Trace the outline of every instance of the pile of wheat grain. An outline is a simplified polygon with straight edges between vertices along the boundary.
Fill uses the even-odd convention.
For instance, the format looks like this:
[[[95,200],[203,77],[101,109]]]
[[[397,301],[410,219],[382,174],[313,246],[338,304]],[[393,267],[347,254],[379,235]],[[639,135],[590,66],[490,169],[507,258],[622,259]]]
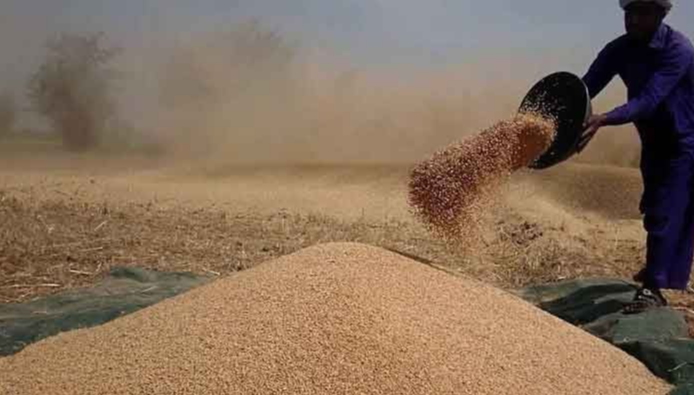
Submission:
[[[531,114],[521,114],[509,120],[500,122],[472,137],[451,145],[437,152],[430,158],[414,167],[411,172],[409,187],[409,202],[415,214],[430,229],[436,233],[447,238],[457,238],[472,237],[480,225],[481,215],[493,200],[493,195],[512,173],[531,164],[549,147],[554,137],[555,123],[546,118]]]
[[[651,375],[643,365],[618,349],[495,288],[441,272],[391,252],[358,244],[332,244],[313,247],[237,274],[97,328],[66,333],[26,348],[16,356],[0,359],[0,393],[9,395],[158,394],[466,394],[566,395],[581,394],[665,394],[670,387]]]

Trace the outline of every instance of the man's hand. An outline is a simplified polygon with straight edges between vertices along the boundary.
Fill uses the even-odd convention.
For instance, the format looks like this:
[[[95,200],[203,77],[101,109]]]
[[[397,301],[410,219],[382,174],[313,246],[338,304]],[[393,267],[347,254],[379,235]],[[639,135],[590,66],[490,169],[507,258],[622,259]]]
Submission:
[[[580,154],[584,149],[592,139],[601,127],[605,125],[606,120],[607,116],[604,114],[597,115],[592,115],[589,119],[584,126],[584,131],[579,141],[577,150]]]

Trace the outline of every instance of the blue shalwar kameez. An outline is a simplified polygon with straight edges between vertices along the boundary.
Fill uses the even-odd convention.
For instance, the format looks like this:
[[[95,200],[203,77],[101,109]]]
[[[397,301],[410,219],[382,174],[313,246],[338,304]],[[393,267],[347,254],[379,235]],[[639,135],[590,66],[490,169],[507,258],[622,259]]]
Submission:
[[[636,43],[624,35],[609,43],[600,53],[583,79],[592,98],[598,95],[617,74],[628,88],[628,102],[607,114],[606,125],[613,126],[634,123],[639,133],[642,145],[641,169],[644,185],[644,191],[641,202],[641,210],[644,215],[644,227],[647,232],[647,254],[644,286],[656,289],[686,289],[690,278],[694,246],[694,49],[690,40],[663,22],[648,45]]]

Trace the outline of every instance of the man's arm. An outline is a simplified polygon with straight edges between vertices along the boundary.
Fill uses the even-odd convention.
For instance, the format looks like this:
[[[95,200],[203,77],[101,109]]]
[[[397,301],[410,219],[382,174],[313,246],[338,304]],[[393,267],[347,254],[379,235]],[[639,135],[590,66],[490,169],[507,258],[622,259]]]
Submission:
[[[617,73],[617,65],[615,61],[615,56],[616,46],[614,42],[607,45],[604,49],[600,51],[597,57],[591,65],[583,78],[583,81],[586,85],[588,89],[590,98],[593,99],[608,85]]]
[[[611,81],[618,72],[619,66],[618,62],[620,58],[617,49],[621,40],[617,39],[606,46],[598,55],[583,78],[583,82],[586,84],[589,94],[591,100],[597,96]],[[605,115],[592,115],[583,127],[585,128],[577,147],[577,151],[581,152],[592,139],[604,122]]]
[[[604,124],[613,126],[625,124],[649,118],[657,108],[669,95],[686,74],[694,61],[694,53],[688,45],[680,44],[666,53],[662,60],[657,72],[652,76],[641,94],[627,102],[625,105],[618,107],[605,115]]]

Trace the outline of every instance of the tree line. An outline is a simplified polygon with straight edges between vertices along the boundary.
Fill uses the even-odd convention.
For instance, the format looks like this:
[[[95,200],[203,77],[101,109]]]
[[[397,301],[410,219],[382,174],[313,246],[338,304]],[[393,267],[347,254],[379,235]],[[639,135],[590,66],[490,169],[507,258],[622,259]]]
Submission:
[[[93,33],[63,33],[48,39],[45,45],[43,60],[26,83],[26,97],[30,111],[46,120],[52,131],[59,135],[65,148],[74,151],[86,151],[97,147],[106,136],[124,123],[118,119],[117,91],[124,78],[116,67],[118,58],[124,53],[125,49],[109,44],[105,32]],[[224,54],[229,70],[235,70],[238,75],[229,77],[239,79],[238,89],[240,94],[248,90],[247,84],[262,84],[271,74],[280,74],[293,61],[294,49],[284,38],[254,20],[237,25],[220,36],[227,44]],[[214,84],[205,80],[204,73],[189,72],[199,68],[196,59],[185,52],[171,54],[172,61],[160,81],[160,105],[174,109],[190,104],[200,95],[212,96],[216,93]],[[0,93],[0,136],[10,134],[16,127],[19,112],[16,99],[10,93]],[[253,81],[248,70],[267,69],[266,78],[257,78]]]

